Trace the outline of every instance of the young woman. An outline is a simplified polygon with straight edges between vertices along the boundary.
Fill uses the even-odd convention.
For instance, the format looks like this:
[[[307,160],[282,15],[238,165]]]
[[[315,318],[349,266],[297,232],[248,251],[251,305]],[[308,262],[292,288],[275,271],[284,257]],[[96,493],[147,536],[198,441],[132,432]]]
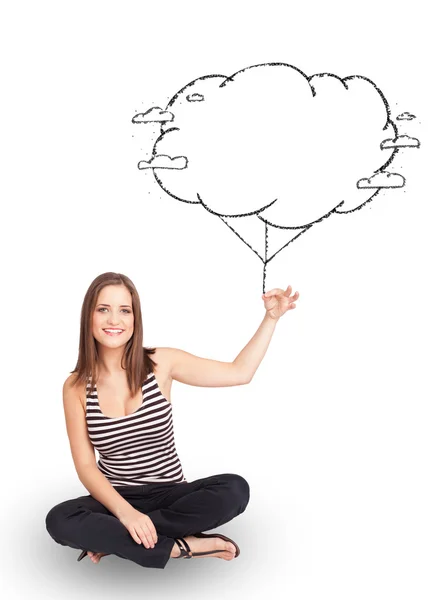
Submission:
[[[243,477],[235,474],[221,474],[187,482],[175,446],[170,392],[173,379],[194,386],[231,386],[249,383],[265,354],[278,320],[287,310],[295,308],[298,292],[291,296],[291,288],[271,290],[262,296],[266,313],[256,333],[232,363],[201,358],[174,348],[143,348],[143,328],[139,295],[131,280],[125,275],[107,272],[97,277],[87,290],[82,307],[78,362],[63,386],[63,405],[72,456],[79,479],[90,494],[62,502],[51,509],[46,517],[47,531],[57,543],[83,550],[78,561],[87,554],[95,564],[106,554],[114,554],[147,567],[164,568],[170,558],[214,557],[231,560],[239,555],[238,544],[223,535],[201,533],[226,523],[244,511],[249,501],[249,485]],[[96,464],[94,448],[98,451],[99,459]]]

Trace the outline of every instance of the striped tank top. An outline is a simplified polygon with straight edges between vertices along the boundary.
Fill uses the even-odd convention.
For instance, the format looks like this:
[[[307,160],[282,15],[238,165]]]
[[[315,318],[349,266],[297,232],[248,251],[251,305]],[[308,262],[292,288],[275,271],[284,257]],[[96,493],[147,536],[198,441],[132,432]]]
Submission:
[[[178,483],[186,481],[175,446],[172,411],[172,406],[162,394],[153,373],[149,373],[142,385],[143,402],[138,410],[122,417],[108,417],[103,414],[99,405],[96,384],[92,389],[90,377],[86,389],[86,419],[89,438],[99,455],[97,466],[113,486],[142,485],[153,482],[169,482]]]

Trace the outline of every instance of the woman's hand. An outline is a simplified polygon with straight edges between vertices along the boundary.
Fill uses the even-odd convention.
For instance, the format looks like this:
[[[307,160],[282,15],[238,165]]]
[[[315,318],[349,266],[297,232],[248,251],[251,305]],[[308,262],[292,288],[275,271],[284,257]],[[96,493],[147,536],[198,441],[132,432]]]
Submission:
[[[139,544],[143,543],[146,548],[154,548],[157,541],[157,532],[151,519],[145,514],[131,507],[122,514],[120,515],[119,520],[128,530],[134,540]]]
[[[262,296],[267,313],[272,318],[278,320],[287,310],[296,308],[295,301],[299,298],[299,293],[297,292],[292,296],[290,296],[292,289],[289,284],[286,290],[276,288],[265,293]]]

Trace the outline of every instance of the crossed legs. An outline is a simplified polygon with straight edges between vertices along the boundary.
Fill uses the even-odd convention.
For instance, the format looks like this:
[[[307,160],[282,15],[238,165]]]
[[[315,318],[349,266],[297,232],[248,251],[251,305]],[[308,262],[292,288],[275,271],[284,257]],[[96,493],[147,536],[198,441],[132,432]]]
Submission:
[[[223,551],[221,558],[232,559],[233,547],[219,538],[197,539],[193,534],[215,528],[229,521],[244,511],[248,503],[250,495],[249,485],[245,479],[235,474],[220,474],[186,483],[174,484],[149,484],[145,486],[129,486],[117,488],[132,506],[150,517],[156,529],[158,541],[153,549],[136,543],[122,523],[105,507],[90,495],[68,500],[57,505],[50,510],[46,518],[46,527],[52,538],[60,544],[101,554],[114,554],[146,567],[164,568],[170,557],[177,556],[180,552],[173,538],[185,538],[193,552],[211,549],[212,544]]]

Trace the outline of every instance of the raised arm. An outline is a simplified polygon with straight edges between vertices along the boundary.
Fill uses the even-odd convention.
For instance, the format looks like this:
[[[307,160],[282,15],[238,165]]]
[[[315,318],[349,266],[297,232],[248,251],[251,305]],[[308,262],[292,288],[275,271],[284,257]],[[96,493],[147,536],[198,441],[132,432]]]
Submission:
[[[267,350],[278,320],[287,310],[295,308],[295,302],[299,296],[298,292],[291,296],[291,285],[285,290],[273,289],[262,296],[266,309],[266,313],[256,332],[249,342],[232,362],[223,362],[199,357],[179,349],[171,348],[158,348],[157,351],[169,367],[170,377],[175,380],[190,385],[202,387],[223,387],[247,384],[251,381]]]

